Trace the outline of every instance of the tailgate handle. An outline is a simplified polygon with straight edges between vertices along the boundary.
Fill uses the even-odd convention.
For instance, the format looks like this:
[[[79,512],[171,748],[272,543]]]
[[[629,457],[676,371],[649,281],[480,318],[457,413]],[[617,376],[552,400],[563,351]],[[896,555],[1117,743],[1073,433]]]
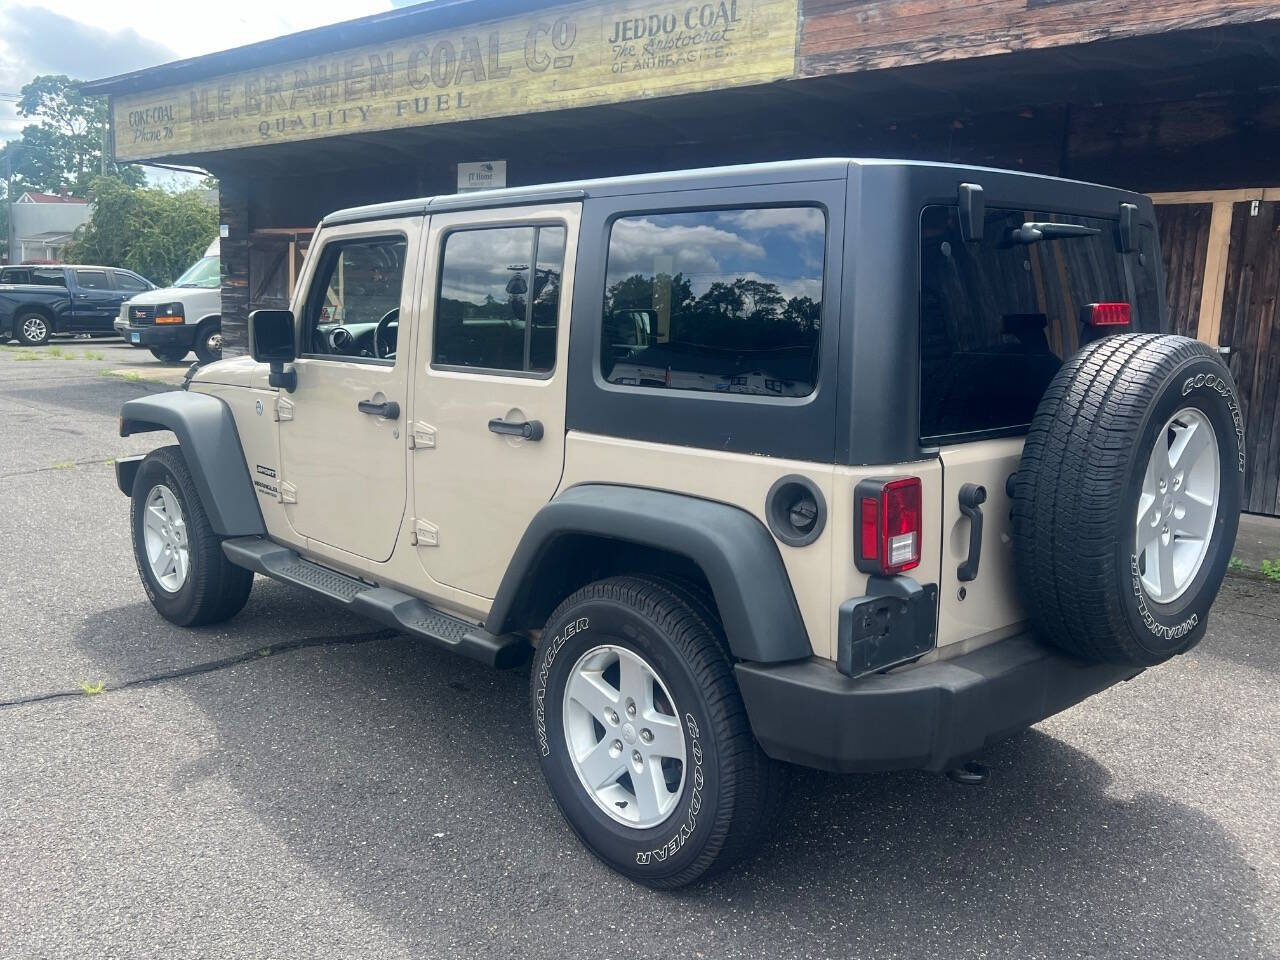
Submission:
[[[983,531],[983,517],[981,506],[986,501],[987,495],[984,485],[966,483],[961,486],[959,493],[959,504],[962,514],[969,519],[971,527],[968,558],[958,566],[957,579],[962,582],[972,581],[977,578],[980,561]]]

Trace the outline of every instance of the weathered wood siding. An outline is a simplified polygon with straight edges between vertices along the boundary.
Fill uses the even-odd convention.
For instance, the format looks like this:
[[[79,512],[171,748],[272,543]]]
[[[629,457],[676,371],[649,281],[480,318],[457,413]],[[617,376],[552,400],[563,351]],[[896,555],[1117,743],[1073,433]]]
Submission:
[[[1255,215],[1252,200],[1234,204],[1230,251],[1219,342],[1231,348],[1230,365],[1238,387],[1245,420],[1247,463],[1245,510],[1280,515],[1280,362],[1280,314],[1277,310],[1277,298],[1280,293],[1280,202],[1260,201]]]
[[[1243,0],[956,0],[805,0],[802,5],[801,36],[798,51],[797,76],[873,70],[922,63],[965,59],[1020,51],[1280,18],[1280,4]]]
[[[1171,324],[1174,332],[1193,338],[1197,337],[1212,209],[1212,203],[1163,204],[1156,207],[1166,279],[1166,296]]]

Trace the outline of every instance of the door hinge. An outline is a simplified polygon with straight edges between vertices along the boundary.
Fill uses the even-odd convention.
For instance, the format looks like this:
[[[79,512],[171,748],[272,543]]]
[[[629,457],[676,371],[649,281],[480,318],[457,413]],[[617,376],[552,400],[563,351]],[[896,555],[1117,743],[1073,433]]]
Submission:
[[[294,416],[294,405],[292,401],[285,397],[281,396],[276,398],[275,415],[276,422],[293,420]]]
[[[409,449],[421,449],[434,448],[436,444],[436,431],[433,426],[419,421],[412,422],[409,440]]]
[[[288,481],[281,481],[278,486],[279,494],[279,502],[287,504],[293,504],[297,502],[296,486]]]
[[[421,547],[439,546],[438,527],[425,520],[414,519],[410,540],[413,545]]]

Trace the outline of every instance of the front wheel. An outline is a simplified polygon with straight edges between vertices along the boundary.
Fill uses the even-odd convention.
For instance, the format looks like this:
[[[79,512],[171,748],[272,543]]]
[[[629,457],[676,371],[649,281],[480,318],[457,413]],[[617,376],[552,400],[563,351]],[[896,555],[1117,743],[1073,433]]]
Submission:
[[[180,626],[199,626],[225,621],[243,609],[252,587],[253,572],[230,563],[222,552],[220,539],[211,526],[179,446],[159,448],[146,457],[138,469],[132,492],[132,535],[136,563],[148,598],[162,617]]]
[[[213,362],[222,358],[222,337],[219,320],[205,321],[197,331],[193,346],[198,360],[202,364]]]
[[[173,363],[178,362],[184,359],[189,351],[185,348],[177,347],[167,347],[165,348],[150,348],[150,351],[155,358],[163,362]]]
[[[751,733],[722,631],[708,603],[697,591],[669,581],[634,577],[616,577],[588,585],[569,597],[550,618],[532,668],[531,698],[540,764],[551,792],[564,817],[586,846],[609,866],[633,880],[657,888],[676,888],[741,861],[754,850],[770,826],[782,795],[782,769],[763,754]]]

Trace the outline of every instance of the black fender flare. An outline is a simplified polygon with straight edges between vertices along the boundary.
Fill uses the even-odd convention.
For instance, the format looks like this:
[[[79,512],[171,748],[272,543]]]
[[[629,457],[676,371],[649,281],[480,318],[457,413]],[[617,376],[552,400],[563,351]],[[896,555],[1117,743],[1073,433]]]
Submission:
[[[788,575],[774,539],[758,518],[733,505],[670,492],[608,484],[586,484],[570,488],[540,509],[525,532],[502,579],[485,628],[497,635],[526,625],[519,623],[521,611],[532,604],[533,574],[556,540],[562,537],[587,535],[669,551],[687,558],[701,570],[712,590],[733,655],[740,660],[774,663],[811,657],[812,649]]]
[[[121,410],[120,433],[122,437],[138,433],[168,430],[174,433],[191,472],[212,527],[221,537],[264,536],[266,531],[232,413],[226,403],[217,397],[182,391],[171,391],[137,398],[124,403]]]

